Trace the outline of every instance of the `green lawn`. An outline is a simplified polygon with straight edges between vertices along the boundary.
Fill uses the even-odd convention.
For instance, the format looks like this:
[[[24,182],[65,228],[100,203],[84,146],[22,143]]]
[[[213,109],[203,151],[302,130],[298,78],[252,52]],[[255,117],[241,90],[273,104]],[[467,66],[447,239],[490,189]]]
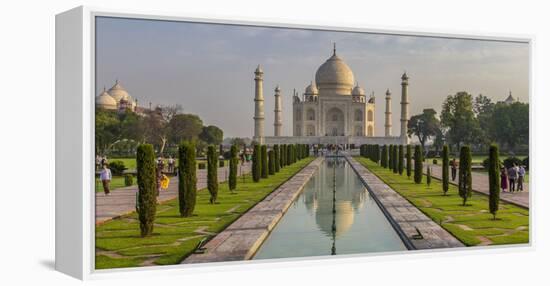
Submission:
[[[529,210],[501,201],[496,221],[492,219],[493,215],[488,212],[488,196],[474,192],[467,202],[467,206],[462,206],[462,199],[458,195],[457,187],[451,184],[447,196],[443,196],[441,181],[432,179],[431,187],[427,187],[424,176],[422,184],[415,184],[413,180],[408,178],[404,175],[395,174],[388,169],[383,168],[366,158],[354,157],[361,163],[428,216],[468,246],[525,243],[529,243]]]
[[[96,231],[96,269],[176,264],[192,253],[201,239],[205,237],[210,238],[224,229],[258,202],[312,161],[315,158],[311,157],[302,160],[290,166],[285,167],[278,173],[257,183],[252,182],[250,174],[245,177],[245,184],[239,177],[236,193],[231,194],[226,183],[220,184],[218,198],[219,204],[209,204],[209,193],[204,190],[197,192],[197,204],[193,216],[188,218],[180,218],[177,198],[157,206],[157,215],[153,237],[141,238],[139,234],[139,223],[136,212],[97,226]]]
[[[112,191],[118,188],[125,187],[126,187],[125,184],[124,177],[120,176],[113,176],[111,181],[111,185],[110,186]],[[97,178],[96,177],[95,186],[95,192],[103,192],[103,186],[101,181]],[[137,180],[134,176],[133,185],[137,185]]]

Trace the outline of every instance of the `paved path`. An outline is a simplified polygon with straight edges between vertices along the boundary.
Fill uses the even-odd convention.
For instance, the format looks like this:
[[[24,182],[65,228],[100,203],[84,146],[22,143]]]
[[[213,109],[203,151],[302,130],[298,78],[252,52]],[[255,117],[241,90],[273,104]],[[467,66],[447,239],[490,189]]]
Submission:
[[[390,222],[396,228],[398,228],[398,234],[414,246],[415,249],[429,249],[459,247],[465,246],[461,242],[428,217],[408,201],[387,185],[375,175],[366,168],[351,157],[346,156],[351,166],[357,173],[369,191],[369,192],[379,204],[390,218]],[[422,235],[423,239],[413,239],[413,236],[417,234],[417,229]]]
[[[132,186],[128,187],[120,188],[111,191],[111,195],[105,196],[103,192],[96,192],[95,204],[96,225],[112,219],[135,211],[135,206],[137,186]],[[177,188],[178,182],[178,177],[172,177],[170,180],[170,184],[166,190],[162,190],[158,198],[158,203],[160,203],[176,198],[178,194]],[[207,173],[206,169],[197,170],[197,188],[198,190],[206,188],[207,179]],[[228,166],[218,169],[218,178],[219,182],[223,182],[227,179],[229,171]],[[251,167],[251,163],[245,163],[242,167],[242,173],[246,174],[250,172]],[[241,168],[239,164],[238,175],[239,177],[241,174]]]
[[[266,239],[273,228],[282,217],[310,179],[317,171],[324,158],[320,157],[312,161],[312,162],[270,194],[263,200],[243,215],[224,230],[209,241],[204,247],[207,250],[202,254],[192,254],[181,263],[183,264],[228,261],[238,261],[251,259],[264,240]]]
[[[500,197],[501,200],[517,205],[522,207],[529,208],[529,184],[524,182],[524,191],[520,192],[511,193],[507,192],[501,192]],[[479,172],[472,172],[472,189],[477,192],[489,195],[489,189],[488,174]],[[441,165],[428,164],[431,168],[432,176],[441,179],[442,177],[442,169]],[[449,181],[453,184],[458,185],[458,176],[455,181]],[[449,169],[449,176],[451,176],[451,172]]]

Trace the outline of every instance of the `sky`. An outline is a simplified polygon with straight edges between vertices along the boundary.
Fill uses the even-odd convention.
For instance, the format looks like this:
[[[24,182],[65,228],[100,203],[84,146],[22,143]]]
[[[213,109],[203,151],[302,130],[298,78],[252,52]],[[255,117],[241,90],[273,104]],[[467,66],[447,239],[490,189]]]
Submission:
[[[332,55],[333,42],[337,44],[337,53],[351,68],[358,83],[368,93],[376,96],[375,135],[384,136],[385,90],[392,90],[393,135],[398,135],[400,110],[401,75],[405,70],[409,77],[410,115],[420,114],[424,108],[433,108],[439,113],[446,96],[465,90],[473,95],[483,94],[496,102],[504,100],[510,91],[523,102],[528,102],[529,88],[529,47],[527,43],[348,32],[264,27],[100,17],[96,21],[96,96],[105,88],[109,89],[117,79],[133,98],[137,98],[139,106],[181,104],[184,113],[198,114],[206,125],[216,125],[224,131],[224,137],[252,137],[254,124],[254,70],[259,63],[264,70],[265,136],[273,135],[274,88],[279,84],[283,97],[283,135],[292,135],[292,92],[294,88],[301,94],[314,77],[316,69]]]

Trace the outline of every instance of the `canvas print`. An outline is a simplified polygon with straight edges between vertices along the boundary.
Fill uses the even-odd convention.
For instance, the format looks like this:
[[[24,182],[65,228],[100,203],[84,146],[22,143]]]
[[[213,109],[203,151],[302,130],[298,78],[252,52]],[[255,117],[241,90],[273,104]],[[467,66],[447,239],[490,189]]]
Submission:
[[[530,240],[529,183],[529,72],[530,44],[526,41],[461,38],[210,23],[95,16],[95,269],[101,269],[256,260],[305,258],[392,253],[528,244]]]

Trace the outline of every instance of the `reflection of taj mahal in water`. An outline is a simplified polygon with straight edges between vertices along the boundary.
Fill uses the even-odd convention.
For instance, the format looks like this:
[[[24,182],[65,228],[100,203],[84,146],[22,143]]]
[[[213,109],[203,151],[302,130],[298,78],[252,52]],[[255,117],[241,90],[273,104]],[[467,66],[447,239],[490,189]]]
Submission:
[[[401,78],[401,107],[400,132],[398,136],[392,136],[391,91],[387,89],[385,100],[385,136],[376,136],[375,131],[375,108],[376,104],[374,95],[367,97],[363,88],[355,81],[353,72],[343,59],[336,54],[336,48],[334,48],[332,56],[323,63],[317,70],[314,82],[307,86],[301,98],[295,91],[293,95],[293,117],[292,136],[282,136],[282,95],[279,86],[275,87],[274,135],[266,137],[264,133],[264,120],[263,71],[259,65],[255,72],[255,91],[254,140],[260,143],[269,145],[298,143],[307,144],[398,144],[408,144],[407,125],[409,118],[408,77],[405,72]]]

